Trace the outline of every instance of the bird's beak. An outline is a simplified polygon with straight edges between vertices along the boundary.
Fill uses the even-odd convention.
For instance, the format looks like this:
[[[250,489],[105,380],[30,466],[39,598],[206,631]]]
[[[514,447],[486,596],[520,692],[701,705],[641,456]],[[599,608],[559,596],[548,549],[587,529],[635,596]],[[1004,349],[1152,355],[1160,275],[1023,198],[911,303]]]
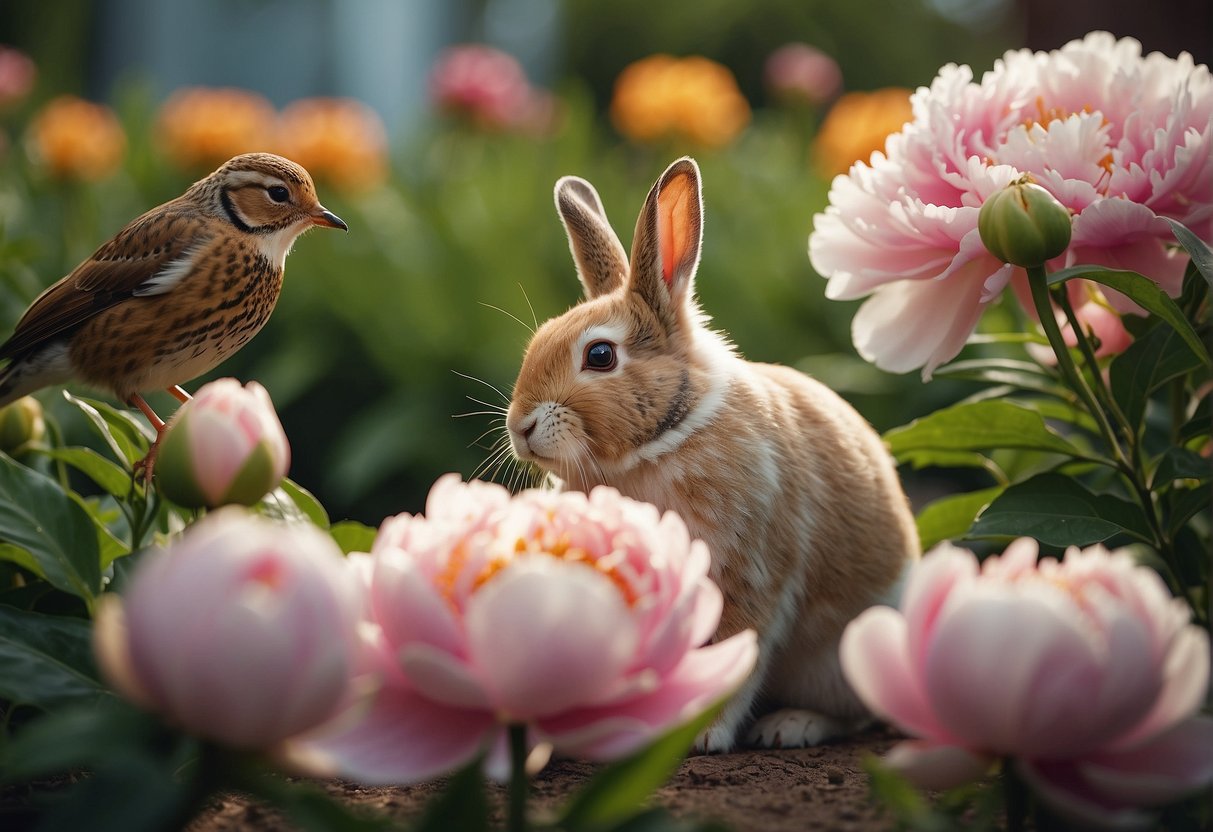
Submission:
[[[348,231],[348,226],[343,220],[333,213],[319,205],[316,210],[312,215],[312,225],[338,228],[344,231]]]

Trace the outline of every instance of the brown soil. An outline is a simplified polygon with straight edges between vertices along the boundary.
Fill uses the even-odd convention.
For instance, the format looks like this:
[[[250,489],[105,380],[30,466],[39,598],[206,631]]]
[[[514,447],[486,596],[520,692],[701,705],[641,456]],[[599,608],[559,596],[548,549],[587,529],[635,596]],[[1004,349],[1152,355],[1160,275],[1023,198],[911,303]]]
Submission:
[[[886,732],[873,731],[846,741],[810,749],[750,751],[685,759],[670,782],[656,793],[654,801],[677,816],[718,819],[736,832],[805,832],[812,830],[851,832],[894,829],[893,821],[870,801],[863,759],[868,754],[882,754],[896,741]],[[352,805],[403,820],[417,818],[425,804],[441,792],[446,783],[440,780],[408,787],[364,787],[337,781],[324,784],[327,791]],[[298,832],[274,813],[235,795],[224,800],[190,825],[187,832]],[[597,768],[593,764],[558,759],[532,780],[531,810],[538,816],[563,804],[567,797],[591,778]],[[492,785],[496,820],[502,821],[503,788]]]

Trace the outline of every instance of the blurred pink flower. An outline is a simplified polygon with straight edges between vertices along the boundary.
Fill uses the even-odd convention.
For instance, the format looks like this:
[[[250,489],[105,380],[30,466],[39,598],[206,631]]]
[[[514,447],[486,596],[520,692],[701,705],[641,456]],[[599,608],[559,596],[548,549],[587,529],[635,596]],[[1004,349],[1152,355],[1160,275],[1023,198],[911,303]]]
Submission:
[[[431,71],[429,82],[431,99],[441,111],[468,119],[479,127],[489,129],[526,129],[551,116],[551,98],[534,91],[517,59],[488,45],[466,44],[448,48],[439,57]]]
[[[559,752],[601,760],[626,753],[664,729],[689,719],[731,692],[752,670],[758,648],[750,630],[709,646],[702,646],[716,630],[722,608],[721,593],[707,577],[709,554],[703,542],[691,541],[680,518],[601,487],[587,494],[529,491],[512,498],[503,487],[447,475],[433,485],[424,516],[401,515],[385,520],[372,551],[375,562],[370,591],[374,619],[380,628],[379,658],[384,680],[359,722],[301,746],[298,760],[314,771],[339,774],[362,782],[393,783],[420,780],[446,771],[487,750],[490,774],[505,775],[504,738],[507,724],[526,724],[531,745],[550,744]]]
[[[1160,805],[1213,782],[1213,720],[1196,714],[1205,697],[1209,676],[1209,637],[1203,629],[1191,623],[1185,603],[1172,598],[1156,572],[1136,564],[1126,550],[1110,552],[1101,546],[1069,550],[1062,562],[1048,557],[1037,563],[1037,544],[1025,537],[979,566],[974,554],[945,544],[926,556],[909,578],[899,611],[883,606],[864,611],[844,632],[840,656],[846,676],[864,702],[877,714],[919,739],[896,746],[886,761],[926,788],[946,789],[982,775],[996,756],[1013,757],[1018,771],[1054,809],[1086,823],[1130,828],[1150,821],[1138,807]]]
[[[290,451],[286,436],[269,396],[264,387],[253,381],[242,387],[237,379],[222,378],[203,385],[192,400],[182,405],[170,421],[161,445],[156,464],[157,481],[164,494],[179,505],[191,507],[212,507],[233,503],[252,505],[279,485],[289,467]]]
[[[998,262],[982,245],[977,232],[977,212],[985,199],[1027,172],[1073,214],[1073,240],[1051,268],[1090,263],[1137,271],[1157,281],[1171,294],[1178,294],[1186,260],[1175,248],[1165,216],[1181,221],[1207,240],[1213,232],[1213,78],[1185,52],[1174,59],[1155,53],[1142,58],[1140,42],[1097,31],[1052,52],[1010,51],[977,83],[969,66],[946,65],[928,88],[920,88],[913,97],[914,120],[887,141],[885,151],[833,180],[827,210],[816,217],[808,248],[814,268],[829,279],[827,297],[847,300],[870,295],[852,321],[853,339],[860,355],[884,369],[901,373],[921,366],[925,376],[960,352],[985,307],[999,297],[1008,282],[1025,280],[1023,270]],[[1109,291],[1107,300],[1118,312],[1140,312],[1131,300]]]
[[[33,88],[37,74],[36,66],[31,58],[22,51],[6,46],[0,45],[0,110],[25,100]]]
[[[357,647],[356,626],[358,606],[354,580],[333,540],[310,525],[279,525],[237,508],[222,508],[199,521],[166,551],[151,553],[137,568],[121,599],[107,592],[97,613],[94,640],[99,664],[107,680],[128,699],[157,712],[194,735],[239,748],[275,750],[284,740],[319,726],[345,706]]]
[[[784,45],[776,50],[767,58],[764,68],[764,80],[767,87],[776,97],[792,102],[802,102],[815,106],[819,106],[829,101],[841,91],[843,82],[841,70],[835,60],[823,52],[807,44],[795,42]]]

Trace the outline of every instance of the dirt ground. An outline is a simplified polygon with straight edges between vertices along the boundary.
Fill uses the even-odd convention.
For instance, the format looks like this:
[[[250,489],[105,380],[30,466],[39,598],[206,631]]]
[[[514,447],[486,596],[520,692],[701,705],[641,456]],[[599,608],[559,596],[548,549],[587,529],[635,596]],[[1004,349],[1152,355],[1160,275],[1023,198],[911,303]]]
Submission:
[[[877,729],[846,741],[811,749],[747,751],[722,755],[691,757],[683,762],[670,782],[656,793],[654,800],[679,817],[704,817],[722,821],[736,832],[810,832],[815,829],[836,832],[858,832],[893,829],[891,818],[871,803],[862,762],[866,754],[882,754],[897,740]],[[342,782],[327,783],[328,791],[346,801],[404,821],[418,816],[423,806],[444,788],[444,780],[407,787],[366,788]],[[297,832],[277,815],[240,797],[227,798],[189,826],[188,832]],[[532,781],[532,809],[539,813],[559,805],[593,775],[594,765],[568,760],[554,761]],[[501,821],[502,790],[497,786],[494,804]]]

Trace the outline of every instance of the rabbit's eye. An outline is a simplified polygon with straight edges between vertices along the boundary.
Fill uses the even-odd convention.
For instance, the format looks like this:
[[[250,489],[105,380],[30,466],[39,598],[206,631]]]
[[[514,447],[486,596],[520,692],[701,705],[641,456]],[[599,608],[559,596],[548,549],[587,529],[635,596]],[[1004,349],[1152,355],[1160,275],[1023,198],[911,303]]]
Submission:
[[[608,341],[596,341],[587,345],[583,359],[583,369],[588,369],[600,371],[608,371],[614,369],[617,363],[615,345]]]

